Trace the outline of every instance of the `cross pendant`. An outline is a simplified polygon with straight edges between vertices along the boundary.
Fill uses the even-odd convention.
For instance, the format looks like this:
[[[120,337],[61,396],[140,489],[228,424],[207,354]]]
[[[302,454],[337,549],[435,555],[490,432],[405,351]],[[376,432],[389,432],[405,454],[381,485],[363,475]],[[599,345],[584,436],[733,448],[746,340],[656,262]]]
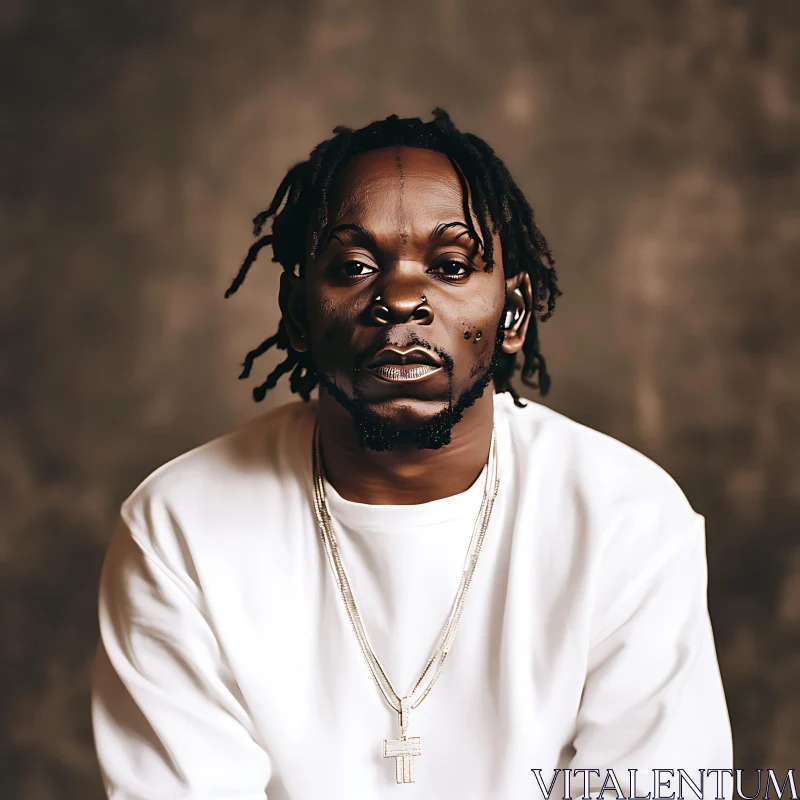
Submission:
[[[402,698],[401,703],[400,717],[401,737],[395,740],[384,740],[383,754],[384,758],[394,757],[396,762],[396,784],[415,782],[415,773],[413,757],[421,756],[421,737],[407,737],[406,732],[410,710],[408,698]]]
[[[396,761],[396,780],[398,784],[415,782],[415,773],[413,757],[421,755],[421,737],[404,737],[394,740],[384,740],[384,758],[394,757]]]

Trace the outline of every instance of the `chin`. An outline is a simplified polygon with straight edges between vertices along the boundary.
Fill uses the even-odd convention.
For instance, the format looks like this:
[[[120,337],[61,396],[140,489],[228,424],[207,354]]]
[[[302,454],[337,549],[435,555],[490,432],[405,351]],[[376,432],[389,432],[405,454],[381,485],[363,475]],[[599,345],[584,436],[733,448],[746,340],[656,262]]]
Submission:
[[[357,410],[352,414],[359,443],[363,450],[386,451],[409,448],[437,450],[451,443],[452,429],[462,418],[461,411],[447,407],[437,413],[423,418],[415,417],[412,422],[398,422],[396,417],[383,419],[366,408]]]
[[[364,410],[381,423],[395,427],[400,430],[412,430],[428,424],[430,420],[449,408],[450,404],[441,400],[427,400],[416,398],[399,397],[375,402],[366,402],[361,400],[360,404]]]
[[[486,385],[479,385],[464,393],[457,403],[443,403],[439,401],[424,401],[417,399],[399,398],[373,403],[350,399],[337,388],[330,393],[351,415],[359,444],[363,450],[386,451],[409,447],[428,450],[437,450],[451,443],[453,428],[463,419],[463,412],[475,402],[483,393]]]

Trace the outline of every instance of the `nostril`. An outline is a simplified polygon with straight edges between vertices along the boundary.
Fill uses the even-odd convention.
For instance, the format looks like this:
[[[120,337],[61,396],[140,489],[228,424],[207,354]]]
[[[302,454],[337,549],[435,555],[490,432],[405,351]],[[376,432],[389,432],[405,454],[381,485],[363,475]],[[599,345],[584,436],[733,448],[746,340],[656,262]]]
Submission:
[[[371,316],[374,321],[380,324],[388,324],[390,320],[390,312],[385,306],[377,305],[371,309]]]
[[[427,307],[421,306],[415,309],[412,315],[412,318],[417,321],[427,319],[429,315],[429,311]]]

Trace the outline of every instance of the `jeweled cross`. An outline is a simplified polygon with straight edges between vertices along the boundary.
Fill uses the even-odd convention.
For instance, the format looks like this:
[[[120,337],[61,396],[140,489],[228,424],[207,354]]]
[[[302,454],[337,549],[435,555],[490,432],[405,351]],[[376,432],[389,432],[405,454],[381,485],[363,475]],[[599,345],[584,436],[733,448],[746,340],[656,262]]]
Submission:
[[[394,757],[396,761],[396,780],[397,784],[415,782],[415,773],[413,757],[421,755],[421,737],[402,737],[396,740],[384,740],[384,758]]]
[[[400,702],[400,717],[401,735],[399,739],[393,740],[384,740],[384,758],[394,757],[396,761],[396,780],[398,784],[415,782],[415,773],[413,757],[421,756],[421,737],[407,737],[406,732],[409,723],[410,707],[409,697],[403,697]]]

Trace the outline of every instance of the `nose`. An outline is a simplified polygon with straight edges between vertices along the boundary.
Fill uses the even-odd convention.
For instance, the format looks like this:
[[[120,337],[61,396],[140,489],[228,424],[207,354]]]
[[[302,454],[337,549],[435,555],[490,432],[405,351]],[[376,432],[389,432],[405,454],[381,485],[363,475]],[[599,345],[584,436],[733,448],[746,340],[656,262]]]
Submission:
[[[433,320],[434,315],[425,295],[408,291],[396,291],[389,289],[374,297],[369,308],[369,318],[378,325],[402,324],[412,322],[422,325],[429,325]]]

